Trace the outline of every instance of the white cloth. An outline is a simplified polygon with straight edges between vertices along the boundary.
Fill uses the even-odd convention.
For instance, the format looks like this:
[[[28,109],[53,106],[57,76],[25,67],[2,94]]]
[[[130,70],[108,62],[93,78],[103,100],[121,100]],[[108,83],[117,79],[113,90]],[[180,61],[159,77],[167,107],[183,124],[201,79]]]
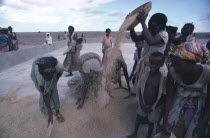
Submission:
[[[46,33],[46,44],[52,44],[52,38],[50,34],[50,33]],[[49,38],[47,35],[49,34]]]

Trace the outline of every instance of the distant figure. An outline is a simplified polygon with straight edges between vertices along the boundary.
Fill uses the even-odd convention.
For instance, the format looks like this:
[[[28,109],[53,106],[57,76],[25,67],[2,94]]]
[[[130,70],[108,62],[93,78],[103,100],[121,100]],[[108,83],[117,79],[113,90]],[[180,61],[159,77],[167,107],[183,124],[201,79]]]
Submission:
[[[51,123],[53,123],[53,112],[55,112],[56,117],[59,123],[64,121],[64,118],[60,112],[60,104],[57,86],[57,83],[63,72],[63,66],[55,57],[49,56],[45,56],[43,57],[39,57],[34,60],[32,65],[31,76],[32,81],[33,81],[36,88],[40,93],[39,106],[40,109],[43,114],[48,115],[48,124]]]
[[[63,38],[63,40],[66,40],[68,37],[67,33],[68,32],[64,31]]]
[[[103,55],[102,62],[103,64],[104,56],[104,55],[107,49],[112,47],[112,37],[110,35],[111,31],[112,30],[108,28],[104,31],[106,32],[106,36],[103,37],[102,42],[102,51]]]
[[[9,44],[10,46],[10,51],[19,49],[18,44],[18,40],[16,35],[17,34],[13,32],[13,29],[10,25],[8,28],[8,37],[10,41],[11,44]]]
[[[86,44],[86,40],[83,34],[83,32],[81,36],[81,37]]]
[[[206,45],[206,47],[210,52],[210,40],[209,40]],[[205,63],[209,65],[210,65],[210,57],[209,57],[207,62]]]
[[[77,34],[75,33],[74,32],[74,28],[73,26],[69,26],[68,28],[69,34],[69,39],[67,44],[68,46],[69,51],[66,53],[66,57],[63,63],[64,67],[64,70],[70,74],[66,75],[67,76],[71,76],[73,75],[72,72],[77,70],[77,67],[74,65],[77,65],[73,63],[78,61],[74,60],[74,54],[72,54],[76,52],[73,47],[77,47],[76,46],[80,40],[78,42],[77,38]],[[82,43],[78,44],[81,45],[81,44]]]
[[[9,50],[8,40],[7,33],[8,32],[4,31],[6,29],[7,31],[7,28],[0,28],[0,52],[8,52]]]
[[[58,41],[60,41],[60,35],[58,35]]]
[[[45,42],[46,44],[51,45],[52,43],[52,38],[50,34],[51,33],[46,33],[46,37]]]

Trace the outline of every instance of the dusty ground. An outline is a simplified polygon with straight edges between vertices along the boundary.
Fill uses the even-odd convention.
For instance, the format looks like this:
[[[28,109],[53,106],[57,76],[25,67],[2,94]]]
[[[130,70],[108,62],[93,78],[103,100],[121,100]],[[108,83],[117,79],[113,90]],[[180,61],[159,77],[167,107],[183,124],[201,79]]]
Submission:
[[[136,103],[135,98],[129,98],[125,100],[113,99],[110,102],[105,108],[101,109],[92,97],[87,100],[84,107],[80,110],[76,109],[75,101],[70,94],[67,84],[69,77],[65,77],[65,72],[58,82],[58,87],[61,104],[61,112],[65,118],[65,123],[58,123],[54,116],[54,125],[52,131],[52,138],[122,138],[129,134],[133,128],[135,117]],[[39,94],[35,88],[30,78],[31,65],[33,60],[31,60],[0,72],[0,125],[0,138],[44,138],[47,128],[47,118],[40,111],[38,105]],[[129,73],[131,72],[133,61],[133,53],[135,49],[134,44],[128,43],[130,44],[123,44],[122,49],[125,60],[128,66]],[[84,44],[84,48],[82,49],[81,54],[92,51],[97,53],[101,56],[101,43],[92,43],[90,44]],[[66,47],[61,48],[48,54],[55,56],[62,63],[65,57],[62,54]],[[73,75],[78,75],[78,72],[74,72]],[[145,128],[141,129],[145,131]],[[124,81],[123,85],[125,85]]]

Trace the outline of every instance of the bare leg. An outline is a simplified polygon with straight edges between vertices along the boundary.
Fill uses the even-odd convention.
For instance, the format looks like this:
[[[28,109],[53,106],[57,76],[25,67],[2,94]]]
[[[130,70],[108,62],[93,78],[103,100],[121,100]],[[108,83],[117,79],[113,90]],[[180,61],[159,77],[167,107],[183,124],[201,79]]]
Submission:
[[[141,123],[142,117],[141,116],[137,114],[137,115],[134,128],[134,132],[127,136],[126,138],[133,138],[137,137],[138,129]]]
[[[81,97],[80,102],[77,108],[77,109],[81,109],[83,107],[86,96],[87,92],[85,89],[82,95],[82,99]]]
[[[151,138],[152,133],[153,131],[154,125],[155,124],[151,123],[149,125],[148,131],[147,138]]]

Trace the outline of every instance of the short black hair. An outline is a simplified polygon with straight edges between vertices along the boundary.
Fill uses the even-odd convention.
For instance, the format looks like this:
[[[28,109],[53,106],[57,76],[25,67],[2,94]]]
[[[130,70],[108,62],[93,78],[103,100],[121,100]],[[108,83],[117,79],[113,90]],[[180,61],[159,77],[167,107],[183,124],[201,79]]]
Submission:
[[[162,62],[164,63],[165,59],[165,57],[163,53],[159,52],[154,52],[150,55],[149,59],[152,57],[158,57],[162,58]]]
[[[206,46],[210,52],[210,40],[209,40],[206,45]]]
[[[193,23],[187,23],[182,27],[185,28],[186,26],[190,26],[192,30],[191,33],[192,34],[194,30],[195,26],[194,27]]]
[[[109,28],[108,27],[105,31],[105,32],[109,30],[110,31],[112,30]]]
[[[149,25],[153,22],[158,23],[156,24],[160,25],[160,29],[163,30],[165,30],[167,21],[167,18],[165,14],[161,13],[157,13],[155,14],[150,18],[148,23]]]
[[[167,32],[171,32],[175,34],[177,33],[178,27],[172,26],[166,26],[166,30]]]
[[[74,31],[74,27],[73,26],[69,26],[68,29],[68,31],[71,27]]]

